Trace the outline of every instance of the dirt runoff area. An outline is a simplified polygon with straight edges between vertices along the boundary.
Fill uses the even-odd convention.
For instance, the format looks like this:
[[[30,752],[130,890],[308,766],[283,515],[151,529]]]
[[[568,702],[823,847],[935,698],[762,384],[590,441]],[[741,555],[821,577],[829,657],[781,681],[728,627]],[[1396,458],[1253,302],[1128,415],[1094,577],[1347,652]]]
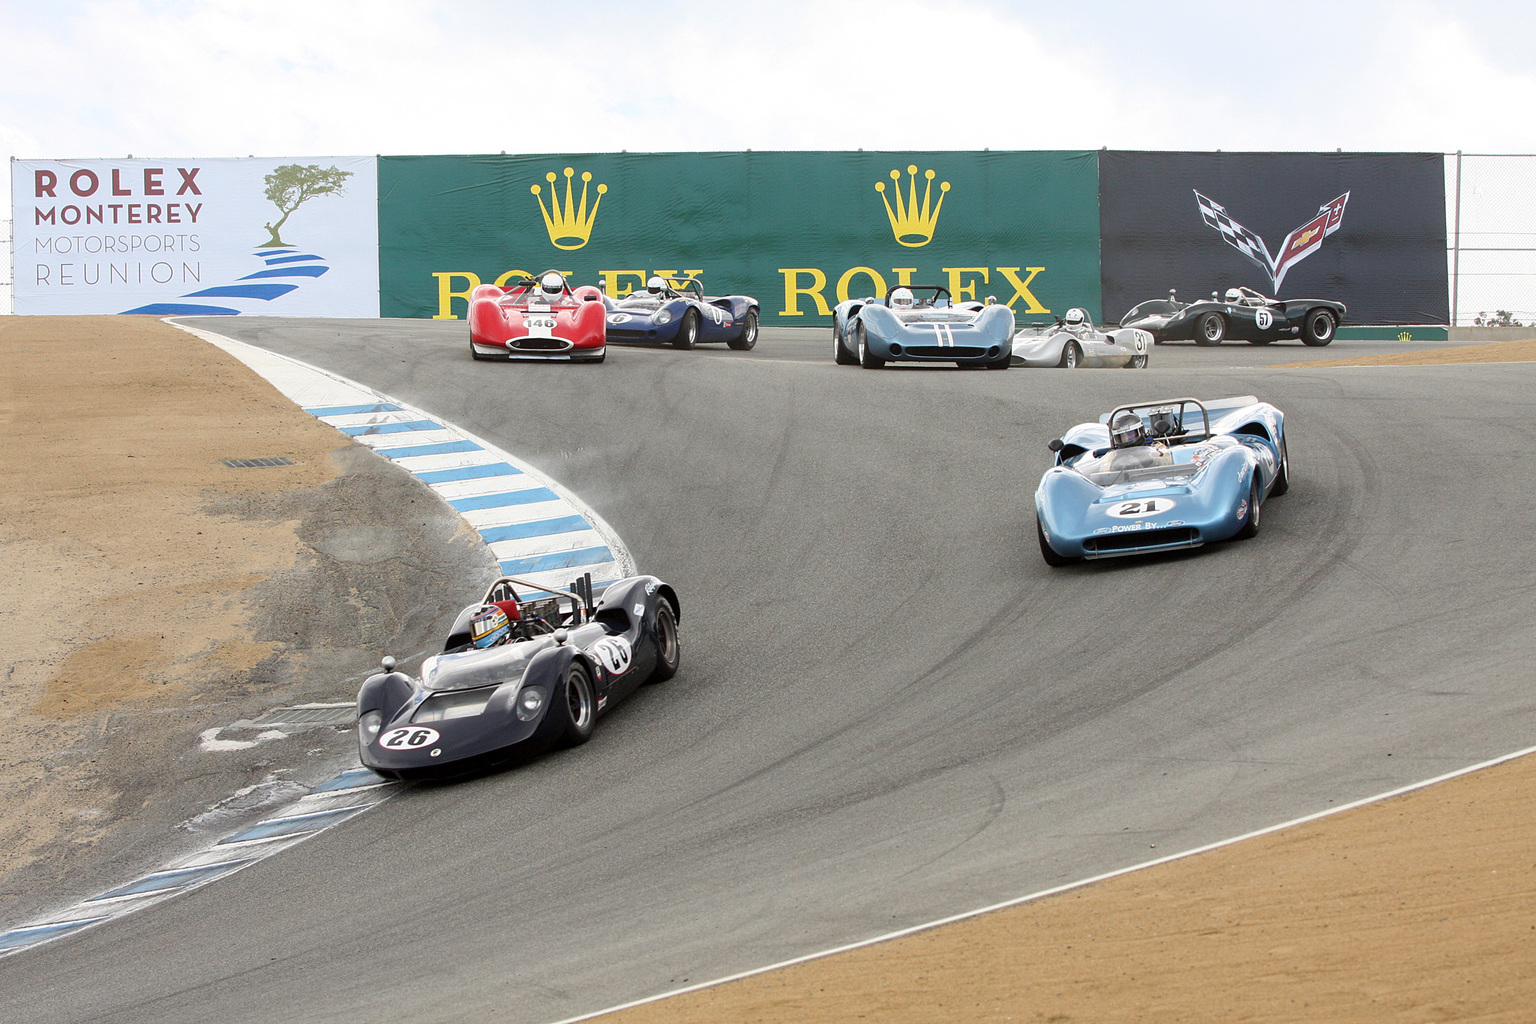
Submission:
[[[169,325],[141,317],[0,317],[0,622],[0,929],[156,866],[179,845],[198,843],[199,821],[222,828],[296,794],[356,753],[350,728],[327,728],[256,740],[254,731],[209,732],[286,704],[348,700],[384,650],[403,657],[422,649],[495,567],[475,533],[414,479],[299,409],[225,352]],[[223,460],[286,457],[293,465],[236,470]],[[241,797],[210,818],[209,808],[234,794]]]
[[[1536,360],[1536,338],[1466,345],[1404,353],[1397,353],[1277,364],[1272,368],[1305,368],[1363,366],[1414,366],[1501,362],[1516,362]]]

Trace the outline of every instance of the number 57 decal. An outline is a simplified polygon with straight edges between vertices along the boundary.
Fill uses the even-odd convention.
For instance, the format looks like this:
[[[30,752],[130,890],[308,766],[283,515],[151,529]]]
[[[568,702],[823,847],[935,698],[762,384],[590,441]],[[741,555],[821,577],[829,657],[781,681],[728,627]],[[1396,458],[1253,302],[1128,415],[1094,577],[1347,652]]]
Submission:
[[[1150,498],[1146,499],[1119,502],[1107,511],[1107,515],[1118,518],[1140,518],[1160,515],[1176,507],[1176,502],[1166,498]]]

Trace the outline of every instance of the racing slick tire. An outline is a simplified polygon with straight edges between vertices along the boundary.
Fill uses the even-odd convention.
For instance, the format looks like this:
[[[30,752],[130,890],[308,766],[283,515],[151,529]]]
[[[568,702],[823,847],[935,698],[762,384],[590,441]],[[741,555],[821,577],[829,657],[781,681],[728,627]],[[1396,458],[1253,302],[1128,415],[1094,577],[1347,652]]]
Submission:
[[[1256,473],[1250,485],[1250,492],[1248,502],[1248,511],[1243,525],[1236,536],[1240,539],[1249,539],[1254,537],[1259,533],[1261,517],[1261,508],[1259,498],[1259,487]]]
[[[1288,454],[1286,442],[1282,440],[1280,447],[1279,465],[1276,478],[1270,489],[1270,497],[1283,495],[1288,491],[1289,483],[1289,469]]]
[[[658,683],[672,678],[676,673],[680,664],[681,652],[675,615],[669,601],[664,599],[659,602],[656,620],[657,646],[657,662],[646,683]]]
[[[885,360],[877,357],[870,353],[867,343],[866,330],[861,320],[856,327],[856,334],[858,353],[858,359],[861,366],[866,369],[882,369],[885,365]]]
[[[1141,353],[1136,355],[1127,363],[1125,368],[1139,369],[1144,368],[1148,365],[1148,357],[1146,353]]]
[[[844,340],[835,322],[833,328],[834,357],[837,365],[856,365],[859,361],[856,355],[849,352],[844,344]]]
[[[1079,365],[1081,358],[1081,350],[1076,342],[1069,342],[1063,349],[1057,366],[1061,368],[1074,369]]]
[[[1012,364],[1012,352],[1011,346],[1006,348],[1002,354],[995,360],[984,364],[986,369],[991,370],[1005,370],[1010,368]]]
[[[1327,309],[1315,309],[1308,312],[1302,327],[1302,340],[1305,345],[1316,347],[1326,346],[1332,341],[1335,335],[1337,324],[1333,314]]]
[[[699,326],[699,315],[695,310],[689,309],[684,315],[683,321],[673,341],[673,347],[682,350],[690,350],[694,348],[697,341]]]
[[[1037,536],[1043,560],[1051,567],[1063,567],[1078,561],[1077,559],[1061,555],[1051,548],[1045,537],[1043,530],[1037,516]]]
[[[1218,313],[1211,312],[1202,315],[1197,322],[1194,337],[1196,344],[1202,346],[1213,346],[1220,345],[1224,339],[1226,331],[1226,322],[1224,317]]]
[[[758,313],[754,310],[749,310],[744,318],[742,332],[738,337],[727,342],[728,346],[733,350],[744,351],[750,350],[755,346],[758,336]]]
[[[596,710],[596,699],[590,673],[585,664],[578,660],[573,660],[554,698],[556,707],[553,712],[561,716],[560,745],[570,747],[581,745],[589,739],[595,726]]]
[[[476,349],[472,341],[469,343],[469,350],[473,360],[478,361],[494,361],[496,357],[481,354]]]

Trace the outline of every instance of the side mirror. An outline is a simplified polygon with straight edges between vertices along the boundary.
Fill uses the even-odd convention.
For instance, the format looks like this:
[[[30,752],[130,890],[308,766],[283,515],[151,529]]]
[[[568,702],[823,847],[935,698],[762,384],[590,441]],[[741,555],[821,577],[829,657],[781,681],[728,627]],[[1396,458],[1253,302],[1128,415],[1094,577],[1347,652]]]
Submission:
[[[1062,439],[1058,438],[1050,441],[1048,445],[1048,449],[1053,452],[1059,453],[1063,449],[1064,445]]]

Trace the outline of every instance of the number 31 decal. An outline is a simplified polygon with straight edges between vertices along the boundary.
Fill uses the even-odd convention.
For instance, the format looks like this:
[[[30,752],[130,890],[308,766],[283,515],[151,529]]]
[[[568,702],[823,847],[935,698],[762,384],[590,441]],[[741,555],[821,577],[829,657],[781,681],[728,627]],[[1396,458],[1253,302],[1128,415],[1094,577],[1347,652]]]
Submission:
[[[1140,500],[1122,501],[1107,511],[1107,515],[1118,518],[1140,518],[1160,515],[1174,508],[1176,503],[1168,498],[1152,498]]]

